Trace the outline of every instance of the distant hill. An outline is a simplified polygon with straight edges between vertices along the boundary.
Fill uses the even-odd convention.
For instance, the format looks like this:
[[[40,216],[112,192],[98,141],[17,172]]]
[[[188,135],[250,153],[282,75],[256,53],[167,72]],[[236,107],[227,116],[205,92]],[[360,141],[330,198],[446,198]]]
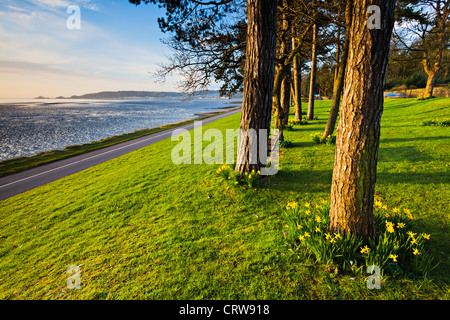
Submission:
[[[141,98],[139,99],[156,98],[181,98],[185,96],[182,93],[176,92],[145,91],[102,91],[104,92],[91,93],[80,95],[73,95],[70,97],[57,97],[56,99],[115,99],[134,99]],[[219,91],[215,90],[200,93],[196,96],[199,98],[219,98]],[[235,99],[241,97],[242,95],[235,95]]]

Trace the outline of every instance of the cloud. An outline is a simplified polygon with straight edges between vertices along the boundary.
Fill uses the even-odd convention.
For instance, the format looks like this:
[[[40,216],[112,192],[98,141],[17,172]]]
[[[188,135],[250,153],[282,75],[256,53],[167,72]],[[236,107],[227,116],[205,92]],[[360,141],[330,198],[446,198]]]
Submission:
[[[15,1],[3,0],[0,4],[0,42],[2,46],[0,53],[0,97],[13,97],[18,94],[22,97],[39,95],[52,96],[78,94],[87,89],[91,91],[111,90],[140,89],[144,90],[163,89],[163,87],[155,84],[152,75],[158,68],[158,64],[165,59],[162,46],[151,34],[158,32],[149,28],[146,20],[141,32],[136,32],[133,25],[135,17],[134,7],[130,7],[125,20],[117,21],[122,14],[122,7],[113,2],[111,6],[102,6],[101,10],[82,15],[81,30],[69,30],[65,24],[69,15],[64,7],[69,1],[63,0],[31,0],[21,2],[20,7]],[[90,10],[98,10],[97,2],[90,0],[70,0],[71,4],[77,4]],[[169,80],[164,89],[173,90],[175,81]]]
[[[66,7],[70,5],[70,4],[68,1],[64,0],[31,0],[31,2],[37,5],[41,6],[60,7]]]
[[[79,71],[80,70],[69,69],[51,65],[22,61],[4,60],[0,60],[0,73],[5,73],[24,74],[28,75],[32,73],[36,75],[48,75],[50,74],[55,75],[72,76],[81,77],[85,78],[92,75],[90,73]]]
[[[98,11],[99,9],[98,5],[91,0],[80,0],[70,1],[70,2],[66,0],[31,0],[32,3],[41,7],[48,8],[48,7],[53,8],[65,8],[69,6],[70,5],[78,5],[84,8],[95,11]]]

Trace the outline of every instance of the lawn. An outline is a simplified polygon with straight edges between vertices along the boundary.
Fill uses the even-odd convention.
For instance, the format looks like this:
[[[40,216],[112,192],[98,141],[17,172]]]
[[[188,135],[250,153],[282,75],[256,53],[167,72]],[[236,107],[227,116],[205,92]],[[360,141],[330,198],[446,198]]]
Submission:
[[[450,98],[438,98],[430,100],[398,99],[386,100],[382,123],[376,197],[389,207],[407,208],[414,214],[414,230],[432,235],[426,247],[441,263],[426,278],[412,275],[397,277],[383,276],[381,289],[369,290],[366,285],[367,274],[351,275],[317,262],[305,252],[289,252],[284,236],[283,211],[289,201],[318,204],[329,199],[335,146],[315,144],[310,134],[323,131],[331,101],[317,101],[315,113],[319,118],[306,125],[295,125],[292,131],[285,131],[285,139],[292,142],[292,148],[282,148],[280,171],[257,188],[246,188],[226,183],[216,175],[216,169],[221,165],[193,164],[174,165],[171,160],[171,150],[178,142],[168,139],[6,200],[0,202],[0,299],[323,299],[449,299],[449,219],[448,212],[450,193],[449,162],[450,128],[441,126],[423,126],[422,121],[433,120],[443,121],[450,108]],[[70,290],[67,286],[67,268],[72,265],[80,266],[82,288]],[[224,130],[238,128],[239,113],[202,127]]]

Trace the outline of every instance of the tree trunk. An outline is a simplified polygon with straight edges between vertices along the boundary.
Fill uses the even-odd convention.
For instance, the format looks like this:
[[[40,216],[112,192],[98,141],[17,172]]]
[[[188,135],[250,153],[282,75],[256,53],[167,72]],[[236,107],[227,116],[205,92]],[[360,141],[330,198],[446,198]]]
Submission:
[[[434,88],[436,84],[437,72],[434,71],[434,70],[430,70],[427,72],[428,78],[427,76],[427,81],[426,86],[423,97],[426,98],[432,97],[433,95]]]
[[[264,165],[266,159],[261,159],[261,154],[260,149],[266,150],[267,146],[259,145],[259,135],[265,133],[258,130],[265,129],[269,136],[271,118],[273,89],[274,81],[274,71],[276,52],[276,9],[277,1],[269,0],[247,0],[247,38],[246,55],[244,77],[244,93],[240,124],[239,142],[237,154],[237,159],[236,170],[242,173],[246,172],[257,171]],[[250,135],[246,135],[249,129],[255,129],[257,136],[256,140],[252,141]],[[253,155],[257,161],[252,161],[253,145],[257,143],[257,154]]]
[[[284,123],[283,125],[284,115],[284,110],[281,104],[281,97],[282,83],[284,78],[286,74],[286,69],[284,65],[277,64],[275,68],[276,72],[275,73],[274,85],[273,90],[273,107],[274,129],[279,129],[279,140],[282,141],[284,140],[283,131]]]
[[[450,7],[448,3],[442,2],[443,6],[441,9],[440,3],[435,5],[434,9],[437,15],[437,39],[436,43],[437,49],[436,54],[434,58],[434,62],[433,67],[427,57],[427,53],[425,53],[422,62],[424,69],[428,76],[427,81],[426,88],[424,92],[424,96],[425,98],[433,96],[433,92],[436,82],[437,76],[442,67],[441,65],[443,54],[445,48],[446,26],[447,21],[450,14]]]
[[[285,67],[287,68],[285,76],[282,81],[281,96],[281,101],[283,112],[283,125],[287,125],[289,117],[290,106],[291,102],[291,64]],[[291,40],[285,36],[282,40],[282,55],[288,56],[292,49]],[[283,30],[288,30],[289,26],[286,15],[283,18]],[[287,8],[291,1],[284,0],[283,3]]]
[[[293,97],[295,116],[295,120],[297,121],[302,119],[302,115],[301,94],[301,61],[300,56],[301,55],[297,54],[294,59],[293,62],[292,74],[293,92]],[[292,46],[295,47],[295,45]]]
[[[314,116],[314,94],[315,90],[316,74],[317,52],[317,26],[316,22],[313,26],[312,52],[311,65],[310,81],[309,96],[308,111],[307,116],[307,120],[313,120]]]
[[[353,16],[350,31],[349,53],[346,71],[346,77],[337,132],[335,163],[333,174],[331,190],[330,230],[350,233],[365,238],[371,237],[375,235],[373,208],[380,129],[380,124],[383,107],[383,89],[388,61],[390,40],[394,22],[395,0],[354,0]],[[366,10],[371,5],[376,5],[381,8],[381,29],[369,29],[366,24],[367,17]]]
[[[321,142],[322,144],[330,134],[331,136],[335,129],[336,122],[339,111],[339,107],[343,88],[344,79],[348,56],[349,44],[349,32],[351,25],[352,1],[348,1],[346,5],[345,13],[346,25],[346,33],[345,38],[344,45],[339,63],[336,68],[337,69],[337,73],[334,80],[333,91],[333,98],[327,123]]]
[[[289,118],[290,107],[291,101],[291,70],[288,70],[282,82],[281,97],[280,99],[282,104],[283,114],[283,125],[287,125]]]

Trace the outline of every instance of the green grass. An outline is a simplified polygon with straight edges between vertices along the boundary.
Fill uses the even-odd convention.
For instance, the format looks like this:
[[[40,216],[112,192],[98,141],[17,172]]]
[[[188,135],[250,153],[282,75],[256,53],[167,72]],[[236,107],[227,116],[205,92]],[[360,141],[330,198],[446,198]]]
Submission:
[[[351,276],[316,262],[306,253],[288,251],[283,234],[282,212],[289,201],[318,203],[329,198],[335,146],[313,142],[309,134],[323,131],[331,101],[317,101],[315,114],[319,118],[306,126],[294,125],[293,130],[285,132],[285,138],[293,144],[282,150],[280,171],[256,189],[234,187],[217,176],[216,169],[221,165],[174,165],[171,161],[171,150],[178,142],[165,140],[86,170],[0,202],[0,299],[449,299],[449,248],[448,233],[449,165],[449,132],[447,127],[422,126],[423,120],[441,118],[448,114],[450,99],[438,98],[430,100],[394,99],[386,101],[382,124],[376,197],[389,206],[410,209],[414,217],[414,231],[432,234],[426,247],[441,263],[427,278],[412,276],[398,278],[383,277],[381,290],[369,290],[365,284],[366,274]],[[81,270],[81,290],[68,290],[65,284],[69,276],[66,271],[70,265],[79,265]],[[234,129],[238,127],[239,113],[207,125],[202,128]]]

